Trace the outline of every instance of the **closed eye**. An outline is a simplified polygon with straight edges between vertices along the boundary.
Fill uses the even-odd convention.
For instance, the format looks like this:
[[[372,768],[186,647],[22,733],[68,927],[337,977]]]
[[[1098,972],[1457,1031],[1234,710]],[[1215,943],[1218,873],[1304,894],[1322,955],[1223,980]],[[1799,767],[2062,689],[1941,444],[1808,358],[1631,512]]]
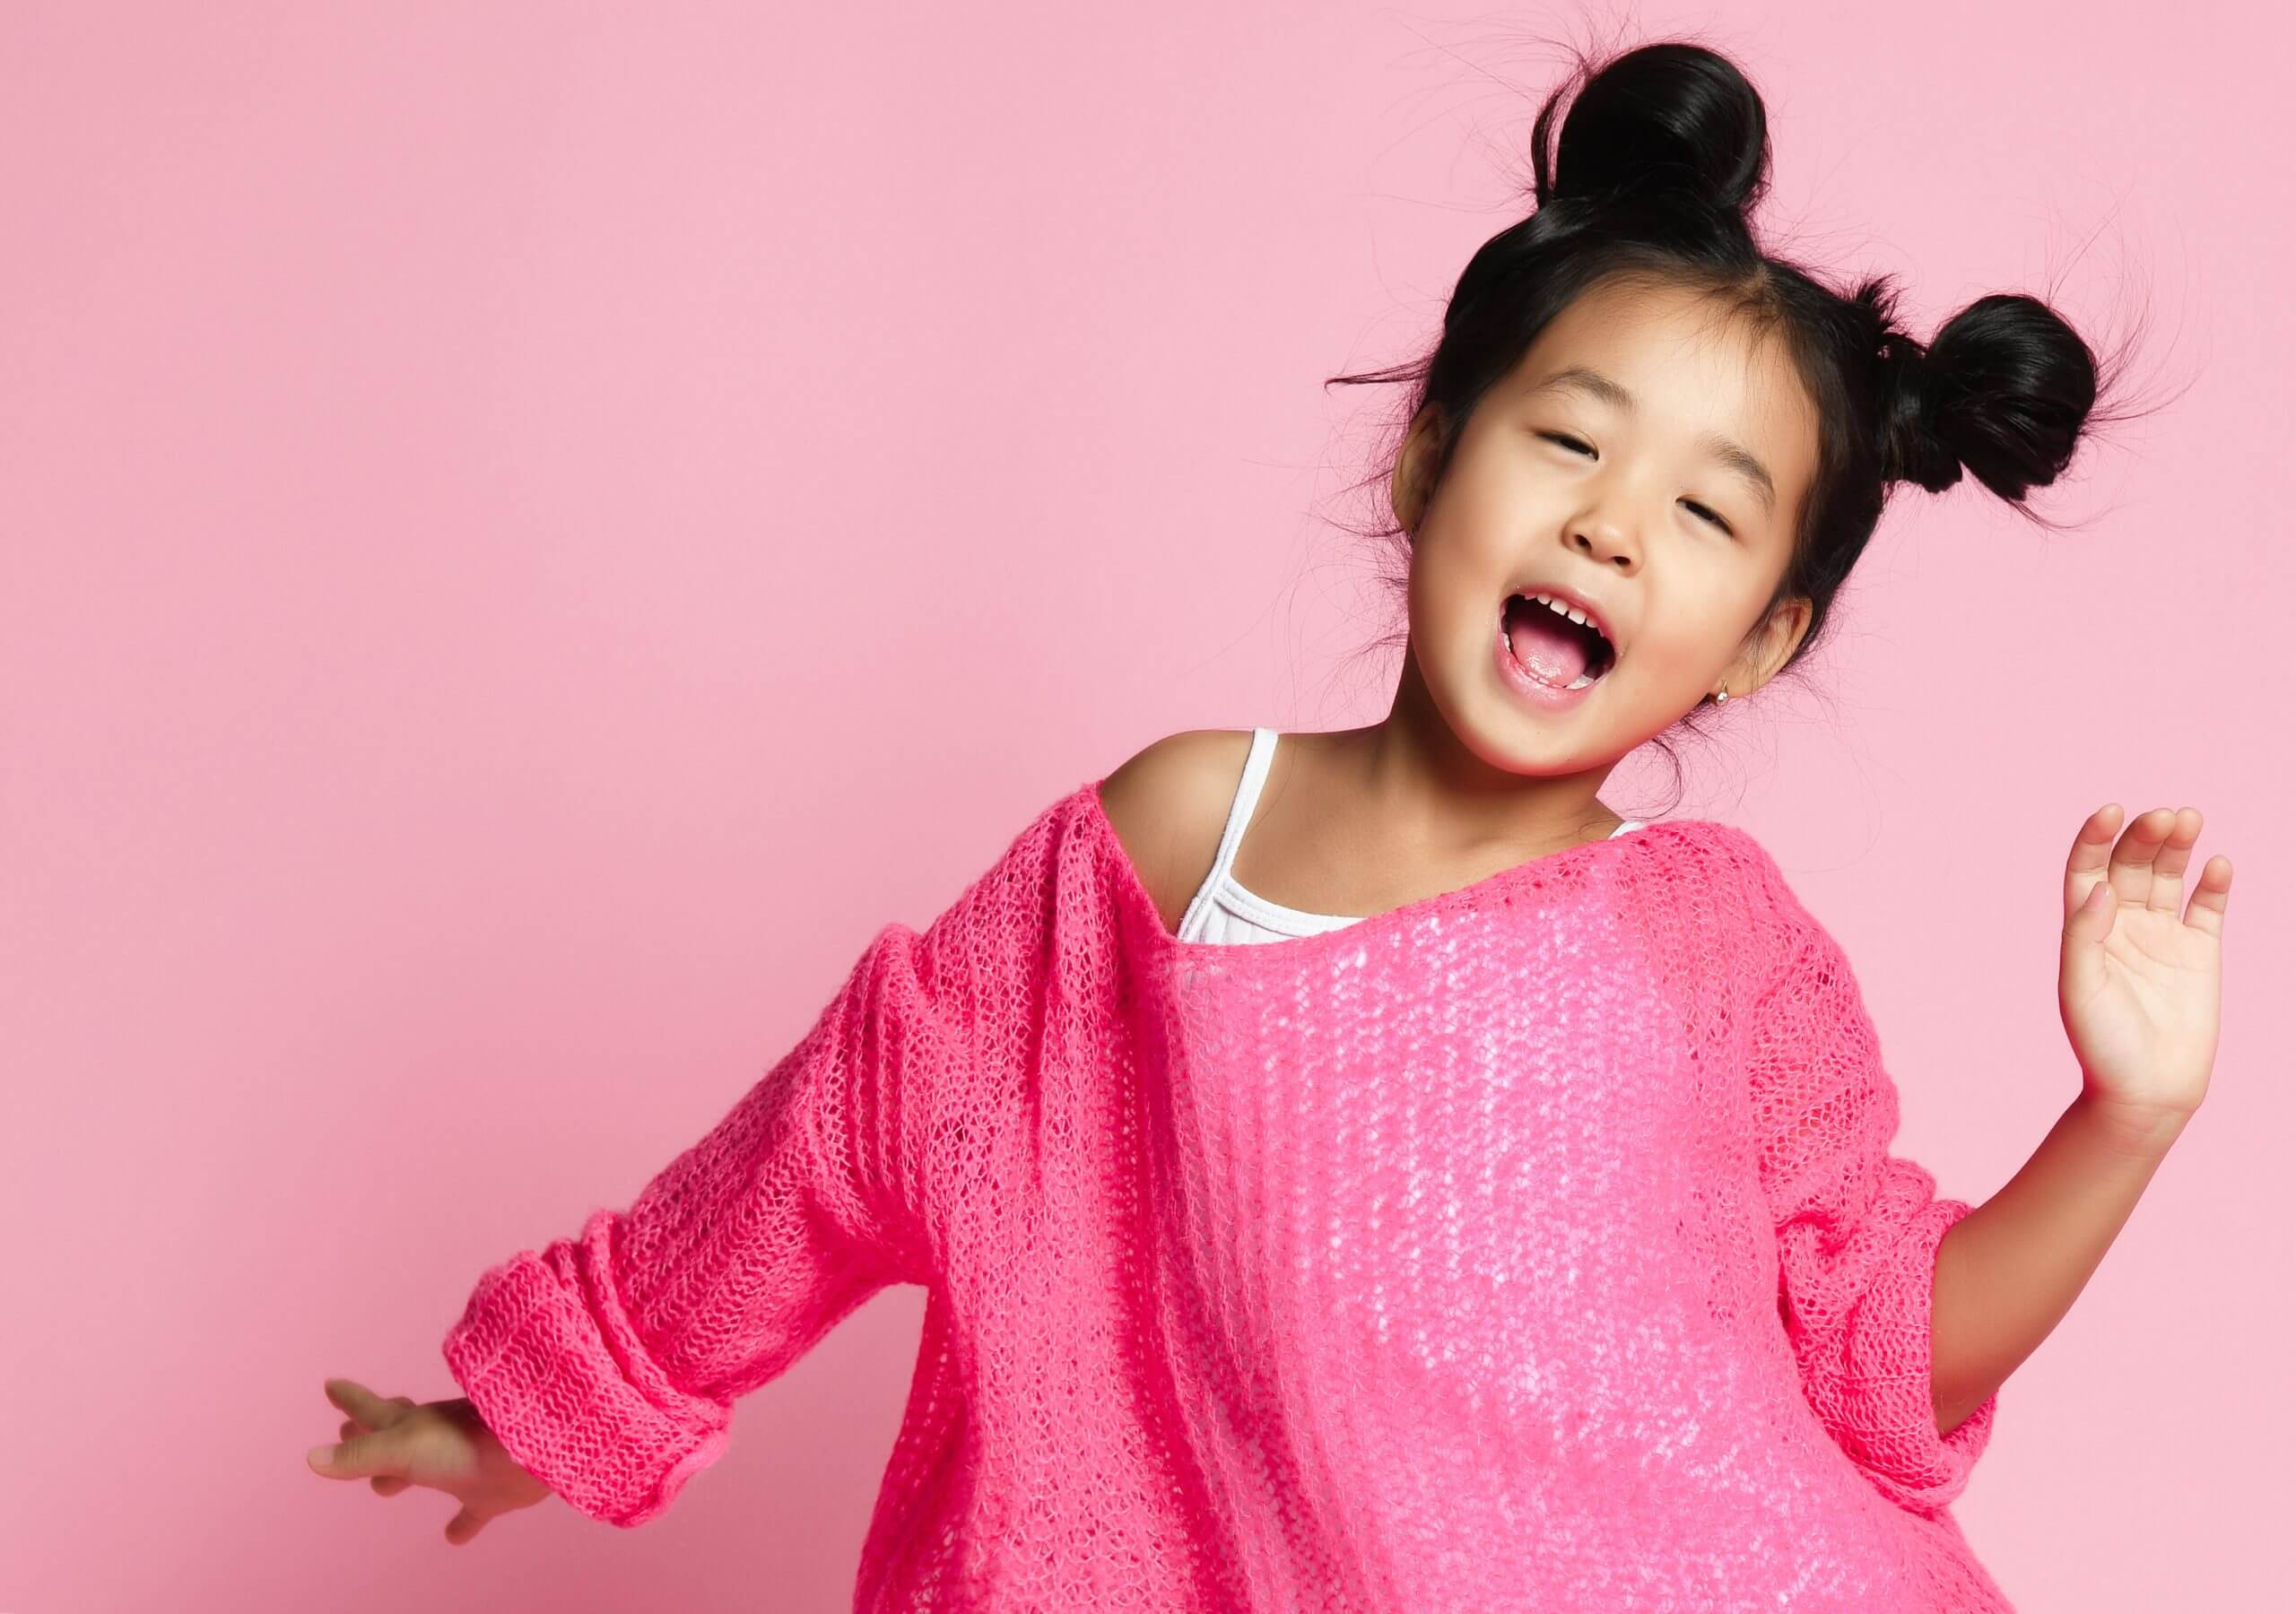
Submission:
[[[1702,518],[1709,521],[1725,533],[1735,535],[1730,525],[1718,515],[1693,501],[1684,500],[1685,505]]]
[[[1589,454],[1593,452],[1590,447],[1579,440],[1563,434],[1548,432],[1539,434],[1545,439],[1556,442],[1572,449]]]

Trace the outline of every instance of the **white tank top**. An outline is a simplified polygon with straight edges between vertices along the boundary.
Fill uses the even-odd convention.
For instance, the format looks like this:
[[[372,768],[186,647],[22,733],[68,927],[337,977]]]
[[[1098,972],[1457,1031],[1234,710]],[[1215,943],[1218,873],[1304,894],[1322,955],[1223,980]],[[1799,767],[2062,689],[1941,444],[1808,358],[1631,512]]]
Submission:
[[[1269,768],[1279,733],[1273,728],[1257,727],[1211,871],[1184,913],[1177,934],[1178,940],[1218,943],[1243,943],[1276,941],[1335,929],[1357,923],[1363,915],[1335,915],[1312,913],[1270,902],[1237,883],[1231,869]],[[1641,826],[1647,821],[1628,820],[1613,831],[1613,837]]]

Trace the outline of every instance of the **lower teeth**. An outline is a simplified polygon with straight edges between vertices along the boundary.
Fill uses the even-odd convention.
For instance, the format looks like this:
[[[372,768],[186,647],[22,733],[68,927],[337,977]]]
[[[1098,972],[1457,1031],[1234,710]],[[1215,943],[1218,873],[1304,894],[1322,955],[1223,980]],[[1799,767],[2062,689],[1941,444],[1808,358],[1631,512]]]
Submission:
[[[1518,660],[1515,664],[1534,681],[1549,688],[1559,688],[1567,691],[1574,691],[1589,687],[1596,680],[1595,675],[1583,673],[1566,685],[1555,686],[1549,680],[1543,678]]]

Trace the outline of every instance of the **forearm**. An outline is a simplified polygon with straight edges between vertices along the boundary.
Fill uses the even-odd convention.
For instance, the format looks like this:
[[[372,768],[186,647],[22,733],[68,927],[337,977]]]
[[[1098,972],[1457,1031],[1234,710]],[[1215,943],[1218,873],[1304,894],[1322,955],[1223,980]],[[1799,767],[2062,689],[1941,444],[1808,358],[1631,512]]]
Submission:
[[[1999,1191],[1949,1229],[1939,1245],[1934,1277],[1932,1315],[1933,1402],[1940,1432],[1950,1432],[2002,1384],[2061,1320],[2117,1237],[2181,1125],[2135,1127],[2083,1097],[2072,1102],[2030,1158]]]

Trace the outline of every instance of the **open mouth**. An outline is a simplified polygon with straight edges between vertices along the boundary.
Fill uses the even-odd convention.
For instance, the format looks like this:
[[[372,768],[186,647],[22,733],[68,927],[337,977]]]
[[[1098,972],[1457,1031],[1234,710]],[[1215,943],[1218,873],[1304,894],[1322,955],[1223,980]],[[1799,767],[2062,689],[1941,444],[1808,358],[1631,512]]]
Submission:
[[[1608,638],[1590,621],[1577,621],[1559,601],[1520,594],[1510,595],[1502,608],[1501,627],[1517,663],[1535,680],[1559,689],[1576,690],[1590,687],[1615,664],[1617,653]]]

